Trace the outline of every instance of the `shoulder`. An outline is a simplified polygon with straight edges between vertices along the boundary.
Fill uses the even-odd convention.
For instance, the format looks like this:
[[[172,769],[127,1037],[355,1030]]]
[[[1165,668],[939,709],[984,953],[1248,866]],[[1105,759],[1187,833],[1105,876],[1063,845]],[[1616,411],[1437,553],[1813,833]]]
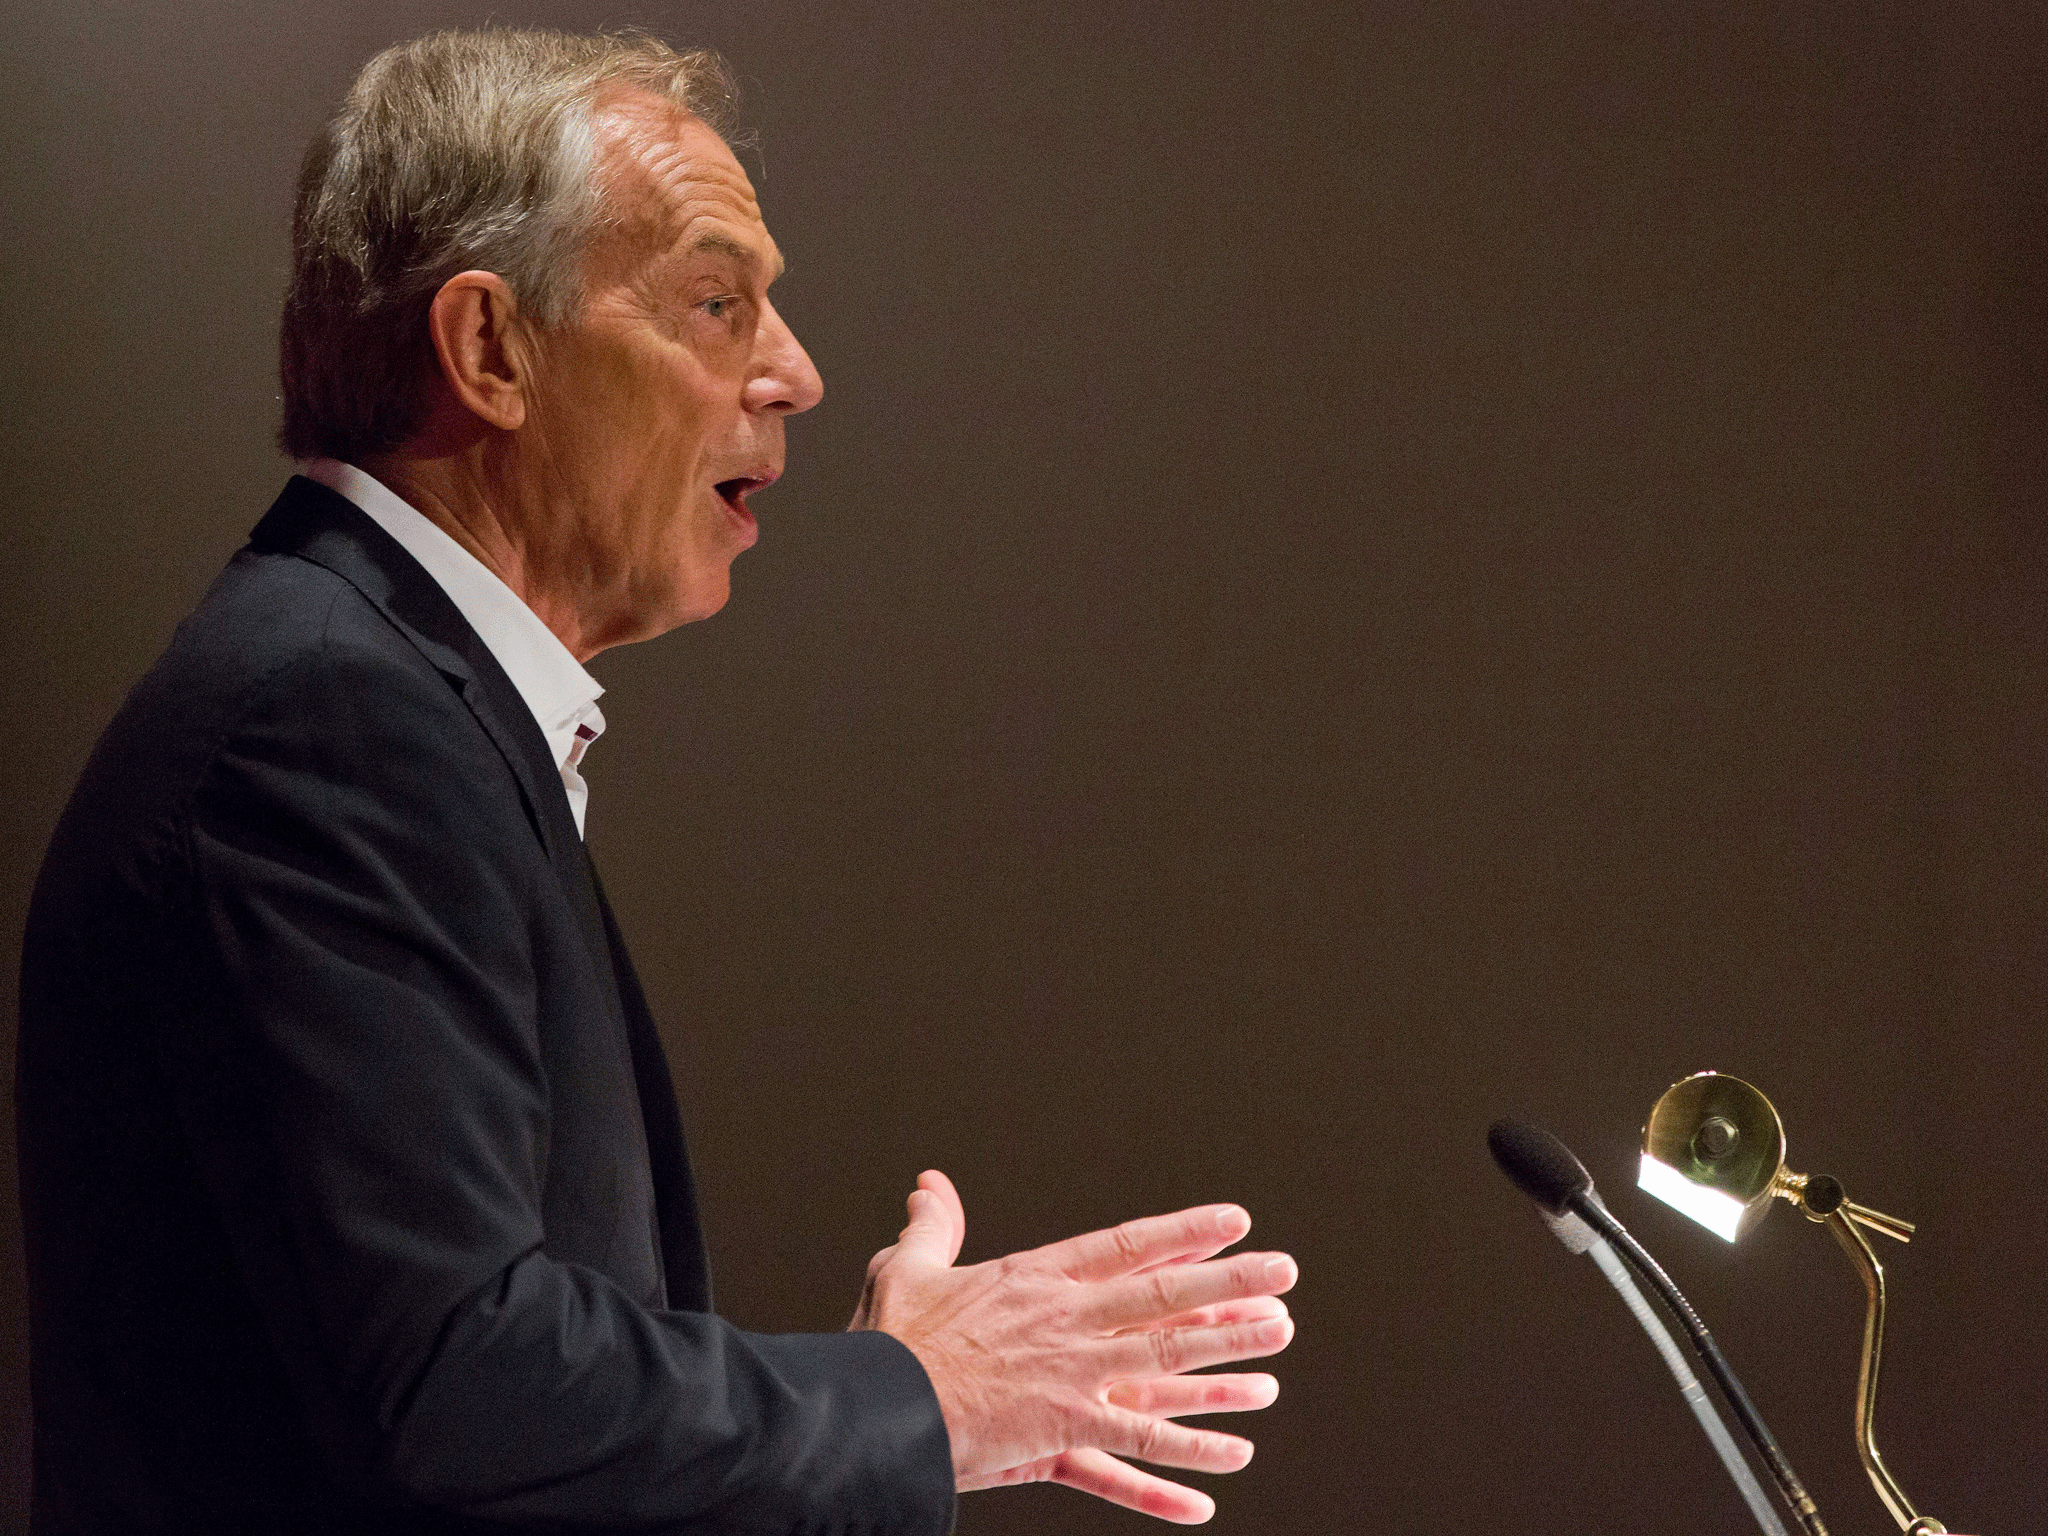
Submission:
[[[454,890],[453,911],[484,910],[501,925],[512,921],[505,905],[545,899],[547,863],[515,775],[465,701],[460,680],[444,674],[350,582],[304,559],[245,550],[232,561],[116,715],[90,757],[51,838],[33,897],[25,962],[130,951],[147,936],[182,935],[204,868],[253,885],[318,881],[363,891],[394,880],[422,890]]]
[[[245,549],[234,557],[178,629],[165,651],[134,688],[108,729],[105,745],[156,757],[161,767],[174,768],[165,756],[205,755],[246,716],[295,691],[332,700],[356,690],[459,706],[459,696],[383,614],[348,581],[317,564],[294,555]]]
[[[244,794],[283,794],[294,782],[326,802],[375,801],[402,814],[408,807],[447,828],[510,814],[524,823],[516,779],[468,696],[476,682],[467,672],[444,671],[395,620],[341,576],[294,556],[257,554],[238,560],[186,627],[153,680],[196,721],[208,721],[199,749],[193,814],[223,814]]]
[[[276,813],[294,800],[317,808],[371,803],[475,833],[484,825],[524,830],[526,816],[515,776],[464,698],[464,678],[441,671],[385,613],[344,577],[292,554],[245,549],[232,560],[119,711],[92,756],[66,815],[117,841],[177,839],[196,817],[231,820]]]
[[[454,684],[352,583],[319,564],[289,553],[244,549],[222,572],[129,701],[131,708],[170,700],[183,720],[227,727],[266,697],[296,688],[340,692],[394,688],[404,696],[416,682],[436,701],[457,702]]]

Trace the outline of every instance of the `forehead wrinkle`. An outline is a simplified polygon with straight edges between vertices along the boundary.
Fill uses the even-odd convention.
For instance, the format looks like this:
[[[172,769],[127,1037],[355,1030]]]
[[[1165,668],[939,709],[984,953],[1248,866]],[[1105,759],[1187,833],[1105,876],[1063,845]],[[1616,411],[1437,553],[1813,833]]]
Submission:
[[[781,260],[765,230],[751,183],[722,141],[701,121],[646,93],[631,92],[601,104],[597,115],[600,171],[610,230],[629,250],[642,259],[677,247],[692,225],[707,217],[757,234],[772,255],[772,267],[779,271]],[[725,243],[753,262],[762,258],[743,241],[727,236]]]

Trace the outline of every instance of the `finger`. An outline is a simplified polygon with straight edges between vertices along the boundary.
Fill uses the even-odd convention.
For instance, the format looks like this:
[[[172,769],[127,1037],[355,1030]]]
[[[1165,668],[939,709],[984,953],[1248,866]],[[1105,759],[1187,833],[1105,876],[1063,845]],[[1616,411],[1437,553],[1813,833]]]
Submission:
[[[943,1174],[930,1169],[920,1175],[919,1184],[907,1199],[908,1221],[895,1245],[899,1256],[912,1257],[938,1268],[950,1268],[964,1241],[964,1213],[953,1187]]]
[[[1130,1329],[1118,1330],[1119,1334],[1130,1332],[1177,1328],[1202,1327],[1234,1322],[1246,1322],[1288,1316],[1288,1306],[1276,1296],[1256,1296],[1205,1307]]]
[[[1294,1260],[1284,1254],[1249,1253],[1192,1265],[1173,1266],[1096,1285],[1078,1315],[1110,1332],[1251,1296],[1277,1295],[1293,1287],[1299,1276]]]
[[[1085,1438],[1098,1449],[1164,1466],[1211,1473],[1228,1473],[1242,1469],[1252,1458],[1253,1442],[1239,1436],[1176,1424],[1168,1419],[1137,1414],[1107,1404]]]
[[[1049,1479],[1136,1511],[1175,1523],[1188,1524],[1204,1523],[1214,1516],[1214,1502],[1206,1495],[1131,1466],[1102,1451],[1082,1448],[1058,1457]]]
[[[1056,1454],[1008,1468],[962,1474],[956,1480],[956,1491],[962,1493],[987,1489],[1050,1481],[1054,1478],[1060,1456]]]
[[[1174,1265],[1200,1262],[1213,1257],[1234,1240],[1215,1235],[1198,1246],[1182,1253],[1177,1253],[1141,1269],[1136,1273],[1147,1273],[1154,1269]]]
[[[1220,1412],[1250,1411],[1268,1407],[1278,1398],[1278,1379],[1266,1373],[1167,1376],[1112,1383],[1104,1399],[1113,1405],[1154,1417],[1172,1417]]]
[[[1104,1381],[1135,1380],[1164,1375],[1176,1375],[1214,1365],[1274,1355],[1285,1349],[1295,1331],[1291,1317],[1205,1327],[1130,1332],[1091,1344],[1091,1363]]]
[[[1213,1242],[1212,1252],[1240,1240],[1250,1228],[1250,1216],[1236,1205],[1211,1205],[1167,1215],[1142,1218],[1114,1227],[1081,1235],[1035,1250],[1032,1256],[1068,1278],[1081,1282],[1123,1277],[1144,1268],[1159,1266],[1178,1255],[1194,1252]]]
[[[965,1222],[964,1207],[954,1185],[947,1175],[937,1169],[927,1169],[919,1175],[918,1186],[937,1196],[945,1206],[958,1234],[948,1259],[949,1265],[957,1259],[961,1244],[964,1240]]]

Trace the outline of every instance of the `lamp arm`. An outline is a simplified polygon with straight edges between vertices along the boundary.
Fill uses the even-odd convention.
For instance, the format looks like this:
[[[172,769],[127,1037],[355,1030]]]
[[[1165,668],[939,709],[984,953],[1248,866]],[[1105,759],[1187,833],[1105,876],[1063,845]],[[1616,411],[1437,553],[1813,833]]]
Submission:
[[[1863,1277],[1868,1300],[1857,1392],[1857,1443],[1862,1462],[1881,1500],[1906,1536],[1945,1536],[1946,1527],[1931,1517],[1919,1515],[1883,1461],[1876,1444],[1874,1428],[1886,1308],[1886,1288],[1883,1267],[1845,1202],[1821,1217]]]

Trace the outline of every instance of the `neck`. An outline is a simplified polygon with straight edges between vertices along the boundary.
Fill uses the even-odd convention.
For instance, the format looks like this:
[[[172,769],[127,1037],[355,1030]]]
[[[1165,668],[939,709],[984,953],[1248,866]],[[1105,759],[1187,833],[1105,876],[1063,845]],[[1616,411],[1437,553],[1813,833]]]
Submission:
[[[548,536],[555,519],[515,491],[516,478],[497,472],[488,444],[480,443],[446,456],[428,457],[401,452],[363,457],[358,466],[439,527],[492,572],[540,618],[579,662],[586,662],[605,646],[574,591],[573,574]]]

